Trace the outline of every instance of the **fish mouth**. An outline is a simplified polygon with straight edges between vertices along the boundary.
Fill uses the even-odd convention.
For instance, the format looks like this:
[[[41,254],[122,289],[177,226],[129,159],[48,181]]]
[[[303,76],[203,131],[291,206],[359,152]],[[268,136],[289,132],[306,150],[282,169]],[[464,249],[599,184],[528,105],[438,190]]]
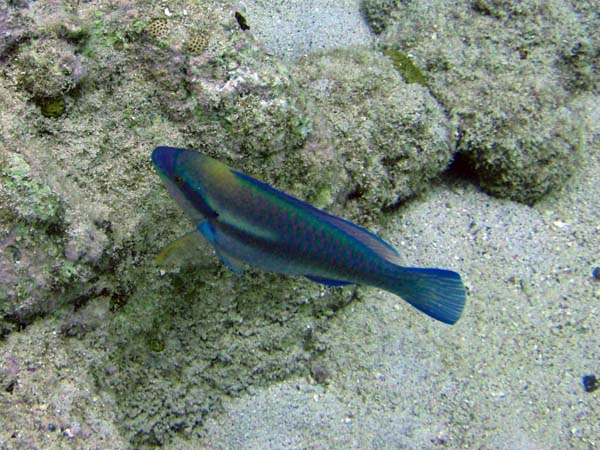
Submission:
[[[180,152],[180,149],[174,148],[173,147],[159,146],[154,149],[151,156],[152,161],[156,168],[162,173],[171,176],[174,172],[175,160],[177,160],[177,156]]]
[[[196,173],[189,174],[187,170],[190,162],[190,157],[200,156],[200,154],[186,149],[163,146],[159,146],[154,149],[152,153],[151,158],[157,172],[169,194],[176,202],[192,219],[196,224],[207,218],[214,218],[218,215],[209,205],[199,188],[201,183],[200,174]],[[191,177],[192,185],[189,182]]]

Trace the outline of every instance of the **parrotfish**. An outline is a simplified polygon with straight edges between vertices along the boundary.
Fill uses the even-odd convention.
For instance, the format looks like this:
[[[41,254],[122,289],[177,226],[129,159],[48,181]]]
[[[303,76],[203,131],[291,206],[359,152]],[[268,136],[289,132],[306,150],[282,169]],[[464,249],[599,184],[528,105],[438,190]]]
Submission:
[[[453,324],[460,318],[465,302],[465,289],[458,273],[445,269],[403,267],[397,250],[374,234],[351,222],[330,214],[254,178],[236,170],[217,160],[192,150],[160,146],[153,151],[152,160],[169,193],[192,220],[196,227],[192,234],[200,234],[211,243],[220,259],[233,271],[241,273],[245,264],[280,274],[303,276],[315,282],[333,286],[352,284],[370,285],[396,294],[421,311],[442,322]]]

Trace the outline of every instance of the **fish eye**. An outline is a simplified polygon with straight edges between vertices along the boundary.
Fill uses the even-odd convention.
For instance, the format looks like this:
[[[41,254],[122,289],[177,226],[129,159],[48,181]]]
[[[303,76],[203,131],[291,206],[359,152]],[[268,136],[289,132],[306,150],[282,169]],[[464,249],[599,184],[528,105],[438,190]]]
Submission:
[[[180,176],[178,175],[174,177],[174,179],[175,183],[180,186],[183,186],[184,182],[183,178]]]

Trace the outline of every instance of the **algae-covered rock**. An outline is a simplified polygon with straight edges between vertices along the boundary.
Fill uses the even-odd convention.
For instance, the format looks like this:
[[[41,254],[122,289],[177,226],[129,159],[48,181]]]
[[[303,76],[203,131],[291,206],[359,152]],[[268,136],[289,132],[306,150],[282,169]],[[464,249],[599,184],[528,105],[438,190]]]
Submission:
[[[366,0],[361,3],[361,9],[373,31],[378,34],[384,31],[388,26],[394,22],[395,16],[399,9],[402,0]]]
[[[19,14],[19,10],[7,2],[2,2],[0,5],[0,30],[3,30],[0,34],[0,61],[5,61],[7,54],[16,43],[24,38],[28,33],[28,24],[26,18]]]
[[[165,275],[163,279],[146,279],[147,285],[139,287],[105,331],[107,337],[103,339],[104,357],[96,362],[93,371],[100,386],[113,392],[122,415],[121,426],[135,447],[167,444],[176,439],[188,439],[201,435],[203,419],[206,415],[219,410],[222,396],[235,396],[249,389],[283,379],[293,374],[307,374],[312,360],[327,348],[320,335],[327,326],[328,318],[352,299],[351,291],[325,289],[313,283],[296,283],[290,287],[290,280],[274,275],[250,272],[239,277],[207,259],[199,265],[181,267],[177,272]]]
[[[31,40],[26,44],[19,46],[17,53],[11,60],[10,68],[18,85],[27,91],[35,98],[52,98],[63,94],[73,89],[81,78],[83,69],[80,57],[75,52],[75,46],[63,39],[53,37],[41,37]]]
[[[64,259],[64,230],[65,204],[58,191],[34,169],[18,150],[32,144],[30,132],[15,123],[23,120],[32,112],[18,95],[6,88],[0,79],[0,102],[8,108],[0,111],[0,127],[3,131],[0,148],[0,336],[27,325],[38,316],[42,316],[67,302],[60,294],[65,287],[76,280],[77,270]]]
[[[381,212],[422,190],[430,180],[446,168],[452,157],[451,125],[443,110],[425,87],[417,83],[407,83],[389,58],[374,51],[365,49],[332,51],[305,57],[296,64],[294,75],[304,96],[313,126],[313,131],[304,147],[298,154],[299,166],[311,174],[311,185],[318,189],[311,198],[320,199],[321,206],[344,204],[348,216],[370,221]]]
[[[9,78],[39,106],[41,114],[50,118],[57,118],[63,115],[66,109],[65,95],[77,87],[84,77],[85,71],[81,55],[77,54],[75,45],[63,38],[55,35],[43,35],[33,37],[17,48],[9,60],[7,71]]]
[[[599,44],[588,35],[598,35],[597,31],[587,30],[578,20],[577,13],[570,5],[557,1],[548,3],[530,2],[511,3],[489,1],[442,4],[435,2],[395,2],[393,15],[395,19],[382,35],[382,43],[411,54],[416,64],[425,71],[432,92],[458,124],[459,137],[457,146],[463,162],[475,173],[482,187],[490,193],[528,203],[534,202],[547,192],[560,187],[573,172],[581,159],[580,142],[582,119],[574,107],[573,98],[583,88],[593,86],[586,74],[593,70],[593,55]],[[376,1],[367,1],[367,9],[388,6]],[[578,64],[570,64],[564,55],[570,55]]]

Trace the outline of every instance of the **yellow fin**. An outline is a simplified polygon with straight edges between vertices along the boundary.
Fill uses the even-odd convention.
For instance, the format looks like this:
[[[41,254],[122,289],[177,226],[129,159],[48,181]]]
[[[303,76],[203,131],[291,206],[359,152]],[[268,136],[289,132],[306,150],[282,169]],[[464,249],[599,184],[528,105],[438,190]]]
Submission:
[[[184,235],[168,245],[163,249],[155,259],[155,263],[163,268],[170,268],[188,265],[201,266],[210,266],[210,259],[214,253],[212,247],[200,232],[195,230]]]

